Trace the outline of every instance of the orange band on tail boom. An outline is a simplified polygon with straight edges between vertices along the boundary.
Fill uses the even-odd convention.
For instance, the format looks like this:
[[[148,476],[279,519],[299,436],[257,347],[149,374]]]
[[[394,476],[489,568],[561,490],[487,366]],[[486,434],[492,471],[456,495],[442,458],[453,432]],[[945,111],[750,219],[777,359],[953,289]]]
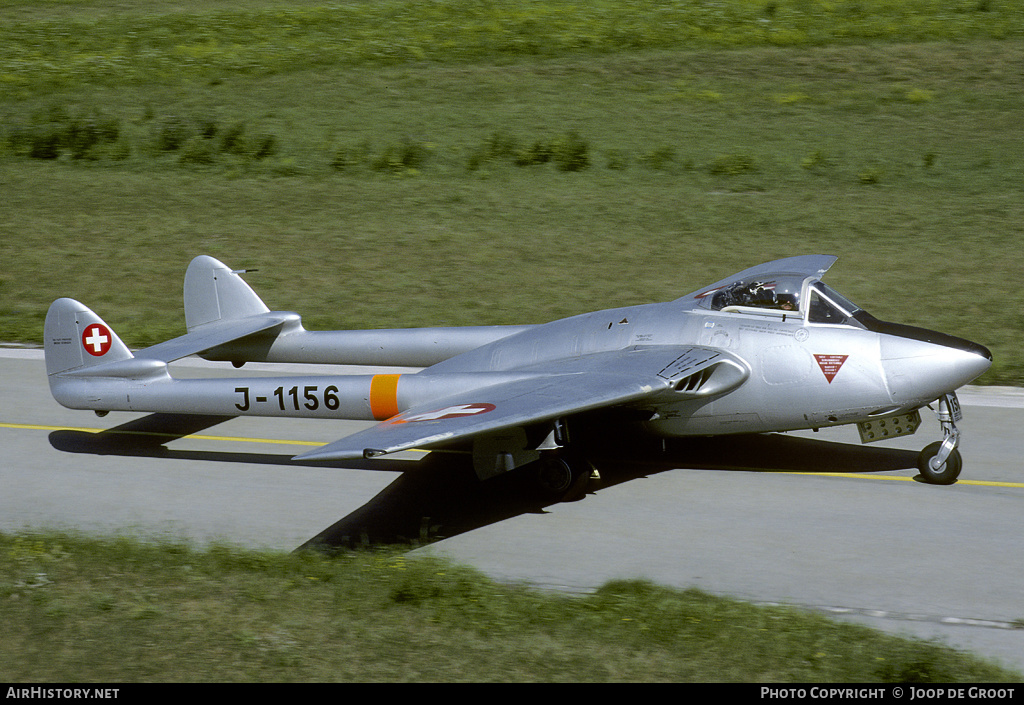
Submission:
[[[382,374],[371,377],[369,398],[371,414],[377,420],[385,420],[399,413],[397,401],[397,385],[400,374]]]

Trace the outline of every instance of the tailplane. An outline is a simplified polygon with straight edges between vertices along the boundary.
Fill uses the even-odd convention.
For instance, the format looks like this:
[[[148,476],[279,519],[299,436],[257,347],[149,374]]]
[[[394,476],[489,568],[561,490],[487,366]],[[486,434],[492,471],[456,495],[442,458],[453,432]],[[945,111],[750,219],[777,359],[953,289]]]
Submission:
[[[44,325],[44,350],[48,376],[131,359],[133,355],[109,325],[88,307],[73,299],[61,298],[51,304]]]

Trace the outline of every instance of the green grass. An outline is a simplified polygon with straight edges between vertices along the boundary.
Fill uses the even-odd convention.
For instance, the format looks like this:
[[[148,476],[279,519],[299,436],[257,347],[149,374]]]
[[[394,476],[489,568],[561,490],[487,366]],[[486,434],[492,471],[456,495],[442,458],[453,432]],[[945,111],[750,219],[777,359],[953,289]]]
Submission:
[[[863,682],[1017,682],[1021,676],[935,643],[906,640],[788,608],[754,606],[689,590],[677,591],[642,582],[611,582],[589,595],[568,596],[495,583],[469,568],[426,557],[410,557],[388,551],[344,554],[334,558],[249,551],[223,546],[199,549],[180,543],[93,538],[57,533],[0,535],[0,680],[7,682],[77,682],[488,681]]]
[[[982,382],[1024,384],[1021,289],[1024,156],[1017,117],[1024,107],[1024,9],[1001,0],[656,2],[490,2],[210,3],[186,13],[179,2],[84,2],[0,3],[0,340],[40,342],[46,307],[58,296],[78,297],[108,319],[132,346],[153,343],[183,331],[179,290],[184,267],[196,253],[214,254],[236,267],[259,267],[250,280],[272,307],[301,311],[310,327],[329,328],[539,322],[598,308],[669,299],[759,261],[813,251],[841,256],[828,281],[875,315],[965,336],[990,346],[997,360]]]
[[[872,0],[865,2],[825,2],[821,0],[722,0],[713,3],[664,0],[549,0],[412,2],[399,0],[332,4],[263,2],[239,7],[234,3],[213,3],[187,13],[176,3],[128,3],[94,2],[4,3],[10,21],[0,31],[0,80],[26,90],[71,82],[171,82],[229,74],[266,75],[338,65],[390,65],[424,61],[445,63],[576,54],[594,55],[652,49],[709,47],[808,46],[869,41],[922,41],[1021,36],[1024,10],[1009,0]]]

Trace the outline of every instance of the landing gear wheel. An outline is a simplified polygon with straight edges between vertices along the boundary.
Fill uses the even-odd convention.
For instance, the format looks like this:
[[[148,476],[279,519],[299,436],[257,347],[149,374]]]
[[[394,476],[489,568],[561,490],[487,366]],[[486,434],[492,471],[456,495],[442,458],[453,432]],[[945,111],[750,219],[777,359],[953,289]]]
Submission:
[[[946,485],[954,484],[962,469],[962,459],[959,451],[954,448],[947,457],[945,462],[937,468],[932,467],[932,459],[936,457],[943,443],[937,441],[925,447],[919,454],[917,465],[923,479],[929,484]]]
[[[573,469],[566,460],[559,456],[548,456],[538,461],[537,476],[538,484],[545,493],[556,495],[564,493],[572,486],[573,476]]]
[[[591,466],[586,460],[580,457],[572,456],[566,457],[560,454],[553,454],[541,458],[537,464],[537,473],[536,477],[539,488],[546,497],[559,501],[565,502],[578,500],[584,496],[591,472]]]

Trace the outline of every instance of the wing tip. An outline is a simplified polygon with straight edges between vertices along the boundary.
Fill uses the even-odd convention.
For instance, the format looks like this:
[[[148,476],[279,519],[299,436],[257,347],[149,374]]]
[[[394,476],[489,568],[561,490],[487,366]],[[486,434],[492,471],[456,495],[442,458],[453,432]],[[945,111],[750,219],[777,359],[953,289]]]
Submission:
[[[365,454],[372,449],[367,449],[362,451],[356,450],[351,450],[333,449],[326,445],[325,447],[314,449],[292,457],[294,461],[327,461],[356,460],[371,457]],[[373,451],[379,454],[384,454],[385,451]]]

